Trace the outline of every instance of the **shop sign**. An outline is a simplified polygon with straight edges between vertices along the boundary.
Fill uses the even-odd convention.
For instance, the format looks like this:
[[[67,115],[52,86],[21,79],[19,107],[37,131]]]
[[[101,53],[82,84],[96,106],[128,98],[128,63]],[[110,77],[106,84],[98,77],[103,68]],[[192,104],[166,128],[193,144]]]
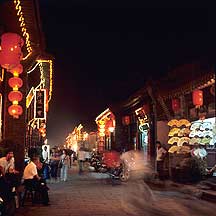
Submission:
[[[34,118],[37,119],[46,119],[46,111],[45,107],[46,103],[46,90],[44,89],[39,89],[35,90],[35,99],[34,114]]]

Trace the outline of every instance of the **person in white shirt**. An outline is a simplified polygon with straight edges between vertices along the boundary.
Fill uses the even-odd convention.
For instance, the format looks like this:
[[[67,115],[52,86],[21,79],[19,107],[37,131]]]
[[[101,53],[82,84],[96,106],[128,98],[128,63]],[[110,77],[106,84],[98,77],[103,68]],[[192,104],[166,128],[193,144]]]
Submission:
[[[47,164],[49,163],[49,154],[47,146],[44,146],[44,148],[42,152],[43,162]]]
[[[36,191],[40,192],[42,200],[42,203],[45,205],[49,205],[48,188],[43,180],[38,174],[38,169],[40,169],[42,168],[42,164],[40,162],[39,157],[34,157],[30,160],[32,161],[25,167],[23,175],[24,183],[24,185],[28,188],[32,188]]]
[[[167,153],[166,149],[162,147],[162,145],[160,141],[156,141],[156,163],[158,175],[161,180],[163,177],[164,161],[165,157]]]
[[[16,169],[15,171],[15,167],[14,154],[12,150],[8,149],[6,152],[6,156],[1,158],[0,159],[0,165],[3,175],[5,175],[7,173],[12,173],[16,174],[19,173]]]
[[[67,181],[68,172],[68,168],[70,165],[70,158],[67,151],[64,149],[60,158],[61,158],[62,165],[60,173],[60,180],[63,181]]]

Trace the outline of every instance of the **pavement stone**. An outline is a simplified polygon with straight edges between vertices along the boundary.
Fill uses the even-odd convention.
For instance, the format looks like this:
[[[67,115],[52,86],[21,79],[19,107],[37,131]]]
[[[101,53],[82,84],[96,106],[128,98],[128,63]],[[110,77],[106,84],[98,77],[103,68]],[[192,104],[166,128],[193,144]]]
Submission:
[[[141,209],[139,205],[145,205],[142,200],[140,201],[136,194],[139,193],[139,187],[127,191],[128,194],[122,192],[128,187],[127,183],[112,185],[110,181],[106,178],[109,177],[105,174],[90,172],[85,172],[81,175],[78,174],[77,166],[73,166],[69,171],[69,176],[68,181],[56,183],[48,184],[50,188],[49,194],[50,198],[50,206],[43,206],[39,204],[32,205],[30,201],[26,202],[25,206],[17,209],[16,216],[84,216],[116,216],[114,215],[123,216],[144,216],[150,215],[167,216],[171,216],[175,215],[175,206],[172,202],[179,204],[178,199],[188,199],[186,195],[198,193],[200,190],[190,185],[184,185],[172,182],[173,181],[164,181],[152,180],[152,185],[154,182],[154,187],[158,186],[158,193],[157,195],[161,201],[162,205],[167,212],[166,214],[161,213],[153,208],[152,209],[147,206],[146,211],[149,211],[149,214],[144,213]],[[146,196],[146,187],[141,191],[145,196],[145,200],[149,206],[150,200],[151,192]],[[130,205],[128,202],[123,208],[122,202],[128,199],[135,200],[135,205]],[[183,192],[178,194],[168,190],[170,189]],[[194,201],[189,197],[191,203],[195,205],[196,201]],[[203,216],[201,213],[199,214],[191,214],[189,215]],[[162,202],[170,204],[166,207]],[[177,216],[188,216],[184,214],[180,214]],[[196,204],[203,208],[204,205]],[[163,195],[163,190],[167,192]],[[193,211],[198,207],[196,206]],[[160,197],[162,193],[162,199]]]
[[[216,202],[216,190],[215,186],[216,181],[216,177],[211,177],[213,178],[206,179],[197,183],[190,183],[186,184],[174,182],[170,180],[149,179],[145,182],[152,188],[158,188],[166,190],[170,190],[170,189],[174,190],[187,194],[189,194],[197,198],[213,202]]]

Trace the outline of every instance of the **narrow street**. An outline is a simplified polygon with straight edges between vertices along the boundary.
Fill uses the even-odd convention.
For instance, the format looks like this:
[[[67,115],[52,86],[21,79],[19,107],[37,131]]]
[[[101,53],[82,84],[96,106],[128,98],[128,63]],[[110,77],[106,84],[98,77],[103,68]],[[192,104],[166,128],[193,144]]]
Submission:
[[[216,206],[212,203],[205,201],[199,200],[192,196],[172,191],[151,191],[145,183],[141,182],[134,182],[119,184],[117,181],[114,185],[108,180],[106,175],[92,172],[86,172],[82,175],[78,175],[77,166],[73,166],[69,171],[69,178],[67,182],[63,182],[48,184],[50,188],[49,194],[50,196],[50,206],[43,206],[39,204],[32,206],[31,202],[27,200],[24,207],[20,207],[17,211],[16,216],[48,216],[46,215],[55,216],[112,216],[116,215],[121,216],[131,215],[142,216],[142,215],[149,216],[155,215],[162,216],[200,216],[209,215],[213,216],[216,215]]]

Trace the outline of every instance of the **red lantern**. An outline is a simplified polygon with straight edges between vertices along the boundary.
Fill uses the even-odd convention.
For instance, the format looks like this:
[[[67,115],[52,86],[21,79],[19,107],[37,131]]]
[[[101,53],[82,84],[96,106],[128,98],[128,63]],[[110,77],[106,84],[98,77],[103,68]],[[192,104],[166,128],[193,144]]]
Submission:
[[[14,102],[14,101],[18,101],[18,102],[22,100],[23,96],[21,92],[19,91],[11,91],[8,95],[8,97],[9,101]]]
[[[21,116],[23,112],[22,106],[18,105],[13,105],[15,104],[11,105],[8,109],[9,114],[17,118],[20,114]]]
[[[9,70],[9,72],[10,72],[16,77],[23,72],[23,68],[22,64],[20,64],[15,67]]]
[[[8,70],[12,69],[13,68],[19,64],[20,64],[20,55],[17,54],[12,52],[11,53],[7,52],[5,52],[1,51],[0,54],[0,65],[4,68]]]
[[[193,104],[197,107],[199,107],[203,105],[203,91],[201,90],[196,89],[198,90],[194,90],[192,94],[193,102]]]
[[[180,108],[180,100],[176,98],[174,99],[172,99],[172,109],[174,112],[178,112]]]
[[[123,126],[124,125],[129,125],[130,123],[130,116],[124,116],[122,119]]]
[[[17,89],[22,87],[23,83],[22,79],[18,77],[11,77],[8,81],[9,86],[12,88],[16,88]]]
[[[18,34],[14,33],[4,33],[1,37],[1,44],[2,50],[7,52],[10,51],[14,51],[16,53],[20,53],[21,51],[21,47],[24,45],[24,41],[23,40]]]

